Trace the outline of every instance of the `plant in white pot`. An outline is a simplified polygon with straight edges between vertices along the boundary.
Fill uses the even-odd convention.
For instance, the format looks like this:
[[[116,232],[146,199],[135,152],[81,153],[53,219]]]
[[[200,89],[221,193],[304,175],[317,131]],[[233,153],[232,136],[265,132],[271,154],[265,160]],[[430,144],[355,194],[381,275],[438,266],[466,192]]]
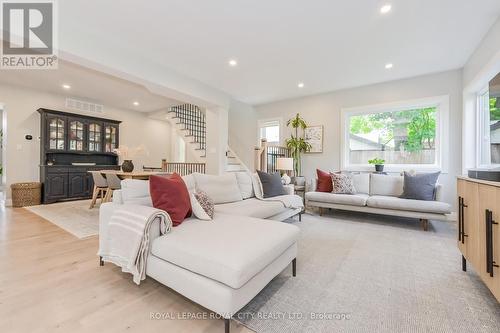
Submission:
[[[301,155],[311,149],[311,145],[305,141],[304,136],[304,131],[307,127],[305,120],[301,118],[298,112],[295,117],[288,120],[287,127],[291,127],[292,131],[291,136],[285,141],[287,149],[290,149],[291,154],[294,161],[294,177],[296,185],[305,185],[305,178],[301,174]]]

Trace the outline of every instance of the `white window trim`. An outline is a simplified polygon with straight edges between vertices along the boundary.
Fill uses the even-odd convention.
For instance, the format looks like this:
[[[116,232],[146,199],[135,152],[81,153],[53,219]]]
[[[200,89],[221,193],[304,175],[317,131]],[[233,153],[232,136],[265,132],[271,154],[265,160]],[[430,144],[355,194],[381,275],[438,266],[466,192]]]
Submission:
[[[479,91],[476,95],[476,134],[477,132],[476,141],[476,165],[480,168],[495,168],[500,167],[500,164],[496,163],[491,163],[491,141],[490,132],[485,133],[484,122],[484,114],[480,104],[481,104],[480,98],[489,91],[489,85]],[[490,162],[486,164],[483,161],[482,156],[484,152],[490,158]],[[488,144],[485,148],[484,141],[485,136],[488,136]],[[489,95],[488,93],[487,103],[489,103]]]
[[[349,118],[354,115],[360,115],[381,112],[386,112],[397,111],[403,109],[409,109],[429,107],[434,106],[438,108],[436,116],[436,136],[435,140],[436,148],[436,163],[427,165],[419,164],[385,164],[384,171],[390,172],[399,172],[412,169],[419,171],[440,171],[445,174],[448,173],[449,139],[449,95],[438,96],[419,99],[400,101],[390,103],[348,108],[341,108],[341,154],[340,158],[341,170],[350,171],[371,171],[374,169],[373,165],[365,164],[357,164],[351,165],[349,162]]]
[[[279,126],[279,142],[268,142],[272,145],[280,145],[283,140],[283,118],[279,117],[275,117],[277,118],[273,118],[259,119],[257,122],[257,135],[258,145],[260,145],[260,133],[261,127],[267,123],[272,122],[278,122]]]

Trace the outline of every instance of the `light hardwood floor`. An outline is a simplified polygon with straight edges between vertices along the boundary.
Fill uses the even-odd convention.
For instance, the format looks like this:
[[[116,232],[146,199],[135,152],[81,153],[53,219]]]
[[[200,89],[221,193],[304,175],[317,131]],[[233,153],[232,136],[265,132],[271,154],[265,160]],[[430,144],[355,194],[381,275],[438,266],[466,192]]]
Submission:
[[[40,217],[24,209],[4,208],[0,207],[0,332],[163,332],[213,332],[220,333],[224,331],[224,324],[222,320],[216,319],[187,320],[181,319],[150,319],[151,314],[165,314],[176,317],[181,314],[210,314],[210,312],[150,278],[142,282],[140,286],[136,286],[129,275],[121,272],[119,268],[111,264],[100,267],[97,258],[98,238],[94,237],[80,240]],[[231,332],[253,332],[232,321]]]

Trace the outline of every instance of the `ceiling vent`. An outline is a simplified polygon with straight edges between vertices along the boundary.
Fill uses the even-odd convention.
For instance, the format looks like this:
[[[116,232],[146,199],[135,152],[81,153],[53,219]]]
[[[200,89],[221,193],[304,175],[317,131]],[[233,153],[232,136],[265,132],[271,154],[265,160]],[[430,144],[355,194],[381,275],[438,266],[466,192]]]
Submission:
[[[100,104],[93,103],[86,101],[79,100],[70,98],[66,98],[66,108],[79,111],[94,113],[103,113],[104,111],[104,106]]]

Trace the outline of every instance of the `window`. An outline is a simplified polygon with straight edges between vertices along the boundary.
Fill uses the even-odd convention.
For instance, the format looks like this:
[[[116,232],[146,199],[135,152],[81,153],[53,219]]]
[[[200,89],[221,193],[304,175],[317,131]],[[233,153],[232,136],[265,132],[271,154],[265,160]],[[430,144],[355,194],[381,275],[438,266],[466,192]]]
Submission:
[[[343,163],[342,167],[348,169],[362,169],[370,168],[368,161],[375,158],[383,159],[389,171],[398,171],[411,168],[418,169],[441,169],[441,145],[444,137],[444,119],[448,112],[448,97],[437,97],[422,100],[401,102],[385,105],[342,110],[343,124]]]
[[[484,167],[496,165],[500,165],[500,73],[490,82],[489,86],[481,91],[478,95],[478,113],[479,133],[478,137],[479,141],[479,165]]]
[[[281,121],[277,119],[273,119],[275,120],[269,120],[259,121],[259,141],[263,139],[266,139],[268,143],[279,143],[280,141],[280,125]]]

